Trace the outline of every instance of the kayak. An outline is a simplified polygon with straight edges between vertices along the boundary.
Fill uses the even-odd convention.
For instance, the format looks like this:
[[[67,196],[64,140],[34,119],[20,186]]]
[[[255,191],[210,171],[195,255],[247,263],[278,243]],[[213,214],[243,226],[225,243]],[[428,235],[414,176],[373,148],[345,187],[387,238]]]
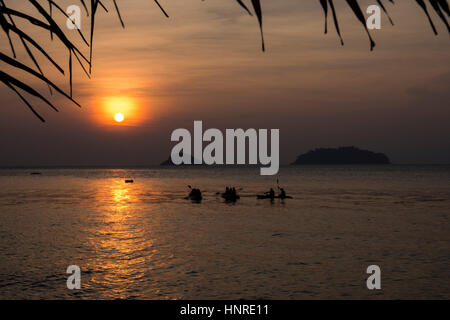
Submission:
[[[239,195],[231,195],[223,193],[221,195],[222,199],[223,198],[227,201],[235,201],[241,198],[240,197]]]
[[[202,196],[189,196],[187,197],[186,197],[183,199],[195,201],[200,201],[202,200]]]
[[[290,196],[286,196],[282,197],[280,196],[275,196],[271,197],[270,195],[257,195],[257,199],[290,199],[294,198]]]

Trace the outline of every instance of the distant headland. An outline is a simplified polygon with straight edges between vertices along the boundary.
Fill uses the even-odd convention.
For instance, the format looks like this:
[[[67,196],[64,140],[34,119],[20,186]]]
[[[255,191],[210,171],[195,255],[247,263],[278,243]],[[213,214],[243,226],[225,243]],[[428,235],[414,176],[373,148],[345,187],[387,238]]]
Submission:
[[[390,160],[385,154],[372,152],[373,151],[363,150],[353,146],[348,147],[330,148],[318,148],[307,152],[307,153],[300,155],[292,165],[327,164],[390,164]]]
[[[173,162],[171,156],[169,156],[169,158],[161,163],[160,162],[160,166],[176,166]],[[194,164],[194,160],[195,160],[193,156],[191,156],[191,163]],[[181,164],[180,166],[185,166],[185,164]],[[180,156],[184,155],[182,154],[184,153],[180,153]],[[198,166],[197,164],[196,166]]]
[[[169,158],[161,163],[160,162],[160,166],[175,166],[175,165],[172,160],[170,156],[169,157]],[[193,157],[192,158],[193,160]]]
[[[168,158],[168,159],[160,163],[160,166],[173,166],[174,164],[171,159],[171,157]]]

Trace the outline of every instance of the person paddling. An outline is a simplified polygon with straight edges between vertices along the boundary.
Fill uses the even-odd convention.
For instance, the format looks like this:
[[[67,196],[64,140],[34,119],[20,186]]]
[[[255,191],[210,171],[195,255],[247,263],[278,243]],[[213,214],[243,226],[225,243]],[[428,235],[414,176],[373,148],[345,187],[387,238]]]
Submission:
[[[270,192],[266,192],[266,193],[270,198],[274,198],[275,196],[275,192],[272,187],[269,191]]]
[[[190,185],[188,186],[191,190],[189,194],[188,198],[194,200],[201,200],[202,198],[202,194],[200,190],[201,189],[193,188]]]

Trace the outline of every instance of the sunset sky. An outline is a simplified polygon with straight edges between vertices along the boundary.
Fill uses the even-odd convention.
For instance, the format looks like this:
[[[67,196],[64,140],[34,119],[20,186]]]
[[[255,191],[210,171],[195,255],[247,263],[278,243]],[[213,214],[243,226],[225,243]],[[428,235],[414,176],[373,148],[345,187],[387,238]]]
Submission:
[[[283,0],[277,1],[263,0],[264,28],[267,51],[262,53],[257,19],[246,14],[234,1],[212,0],[173,0],[160,1],[171,17],[166,19],[153,1],[129,0],[118,2],[127,28],[122,29],[115,13],[99,12],[95,37],[93,74],[90,81],[77,65],[74,76],[74,98],[82,105],[81,109],[55,94],[53,100],[61,110],[58,114],[40,102],[36,102],[37,109],[48,121],[42,124],[9,89],[0,83],[0,166],[31,165],[153,165],[167,159],[171,150],[170,133],[177,128],[192,129],[194,120],[203,120],[204,128],[280,128],[281,163],[291,163],[298,155],[316,147],[332,147],[352,145],[387,154],[394,163],[450,163],[450,41],[445,26],[433,15],[440,36],[434,36],[426,18],[414,1],[397,1],[396,5],[386,4],[396,26],[391,26],[384,15],[381,30],[371,31],[378,46],[370,53],[367,35],[348,7],[341,0],[337,5],[345,46],[341,47],[330,19],[328,36],[323,34],[323,13],[318,1]],[[48,33],[33,33],[31,26],[30,31],[63,66],[67,66],[67,52],[56,43],[50,42]],[[57,83],[68,89],[67,79],[57,77],[52,68],[41,58],[42,64]],[[6,36],[1,36],[0,43],[1,52],[11,56]],[[116,112],[122,112],[126,119],[119,124],[113,120]],[[88,32],[89,21],[83,16],[82,31]],[[48,94],[48,88],[38,83],[42,93]],[[60,1],[66,8],[72,1]],[[22,7],[28,7],[25,1],[17,1]],[[366,6],[376,1],[361,1]],[[15,38],[16,47],[21,48],[20,42]]]

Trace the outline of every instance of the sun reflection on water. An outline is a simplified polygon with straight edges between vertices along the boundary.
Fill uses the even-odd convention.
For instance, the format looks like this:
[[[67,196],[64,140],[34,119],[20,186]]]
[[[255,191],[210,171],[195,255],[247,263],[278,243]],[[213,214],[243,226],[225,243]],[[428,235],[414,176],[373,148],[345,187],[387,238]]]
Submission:
[[[140,193],[138,185],[125,184],[122,180],[115,179],[99,185],[95,200],[102,204],[100,208],[95,230],[91,230],[90,244],[95,252],[95,259],[90,262],[89,269],[94,270],[89,281],[91,286],[100,286],[104,288],[105,298],[111,297],[126,298],[133,297],[133,292],[137,291],[146,281],[146,265],[155,252],[152,239],[147,236],[151,225],[142,225],[142,211],[137,209],[137,205],[140,201]]]

